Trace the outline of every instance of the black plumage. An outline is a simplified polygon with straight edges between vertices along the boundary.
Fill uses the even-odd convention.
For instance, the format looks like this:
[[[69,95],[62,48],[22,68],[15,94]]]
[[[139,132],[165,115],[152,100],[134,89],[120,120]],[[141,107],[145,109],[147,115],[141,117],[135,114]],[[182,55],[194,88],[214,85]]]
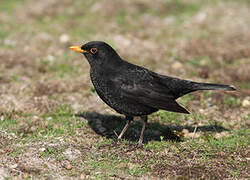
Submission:
[[[83,53],[90,65],[90,72],[91,80],[97,93],[103,101],[118,112],[125,115],[128,121],[118,138],[119,141],[127,129],[134,116],[141,116],[143,120],[143,126],[138,144],[140,147],[142,144],[145,128],[147,121],[147,115],[148,115],[161,109],[168,111],[183,113],[189,113],[188,111],[177,103],[176,99],[188,93],[200,90],[236,90],[233,86],[205,83],[201,83],[160,75],[143,67],[132,64],[122,59],[111,46],[104,42],[97,41],[93,41],[80,46],[75,46],[69,47],[73,50]]]

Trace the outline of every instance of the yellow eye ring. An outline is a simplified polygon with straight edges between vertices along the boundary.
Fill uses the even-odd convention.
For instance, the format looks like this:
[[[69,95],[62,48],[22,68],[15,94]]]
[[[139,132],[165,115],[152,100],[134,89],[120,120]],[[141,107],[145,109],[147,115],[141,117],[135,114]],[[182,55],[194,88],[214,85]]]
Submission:
[[[90,52],[93,54],[97,53],[97,48],[92,48],[91,47]]]

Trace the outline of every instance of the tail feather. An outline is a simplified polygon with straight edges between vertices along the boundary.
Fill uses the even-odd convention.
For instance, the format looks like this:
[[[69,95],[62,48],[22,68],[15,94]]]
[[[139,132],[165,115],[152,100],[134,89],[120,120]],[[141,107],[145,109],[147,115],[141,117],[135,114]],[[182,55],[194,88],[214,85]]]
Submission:
[[[222,90],[235,91],[236,89],[234,86],[230,85],[215,84],[209,83],[197,83],[195,87],[196,90]]]

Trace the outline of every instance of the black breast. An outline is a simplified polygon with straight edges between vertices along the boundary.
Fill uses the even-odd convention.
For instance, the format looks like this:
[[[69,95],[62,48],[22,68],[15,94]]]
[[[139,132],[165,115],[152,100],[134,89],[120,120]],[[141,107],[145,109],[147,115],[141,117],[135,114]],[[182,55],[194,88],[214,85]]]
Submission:
[[[129,99],[124,98],[121,94],[121,90],[120,88],[121,84],[113,82],[111,77],[115,77],[113,73],[110,77],[108,73],[102,74],[101,72],[97,72],[91,69],[90,74],[91,80],[99,97],[108,105],[119,113],[122,114],[129,116],[136,116],[147,115],[159,110],[139,103],[135,101],[132,101]]]

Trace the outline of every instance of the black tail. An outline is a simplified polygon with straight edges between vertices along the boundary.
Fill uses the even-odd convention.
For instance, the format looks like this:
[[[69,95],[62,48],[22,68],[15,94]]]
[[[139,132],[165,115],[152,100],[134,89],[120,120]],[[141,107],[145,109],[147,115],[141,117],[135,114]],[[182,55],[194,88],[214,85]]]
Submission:
[[[196,83],[195,86],[195,90],[223,90],[234,91],[237,89],[234,86],[230,85],[215,84],[207,83]]]

